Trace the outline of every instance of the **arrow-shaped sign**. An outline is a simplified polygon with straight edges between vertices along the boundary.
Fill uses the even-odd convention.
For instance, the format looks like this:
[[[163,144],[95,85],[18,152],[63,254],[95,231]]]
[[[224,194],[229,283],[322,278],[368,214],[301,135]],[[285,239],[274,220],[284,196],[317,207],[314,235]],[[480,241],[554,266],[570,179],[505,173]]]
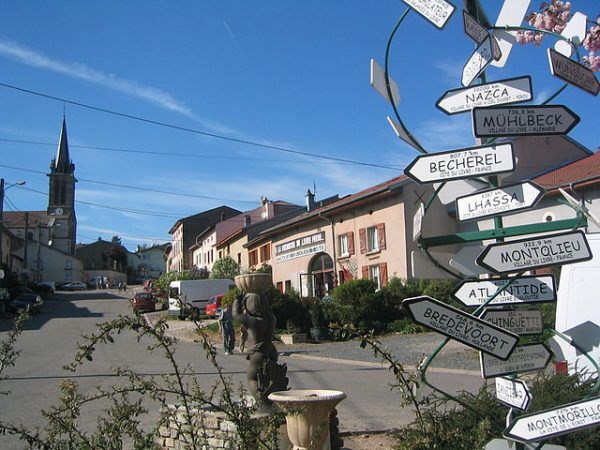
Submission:
[[[446,181],[481,176],[487,176],[492,174],[513,171],[515,164],[512,143],[503,143],[498,145],[474,147],[419,156],[405,168],[404,173],[411,178],[419,183],[425,183],[439,181]]]
[[[460,249],[449,261],[450,266],[458,270],[462,274],[468,277],[477,277],[478,275],[487,274],[486,270],[476,264],[475,260],[481,253],[484,249],[484,246],[480,245],[463,245]]]
[[[582,43],[586,35],[587,16],[586,16],[580,12],[575,12],[572,16],[564,29],[562,30],[561,35],[569,41],[559,40],[555,43],[554,48],[556,51],[567,57],[571,56],[573,52],[573,46],[577,47]]]
[[[511,310],[486,309],[481,318],[500,327],[517,334],[521,336],[530,335],[541,334],[543,330],[542,314],[540,310],[523,310],[521,309]]]
[[[461,88],[450,90],[443,94],[436,103],[436,107],[448,115],[467,112],[476,107],[487,107],[497,105],[510,104],[529,101],[532,97],[531,77],[528,76],[502,80],[478,85],[466,88]]]
[[[380,95],[390,103],[392,103],[389,96],[386,83],[385,72],[377,62],[377,61],[371,58],[370,67],[370,84]],[[394,105],[398,105],[400,98],[399,89],[397,83],[389,75],[388,77],[390,88],[394,101]]]
[[[525,382],[515,379],[511,379],[500,377],[495,378],[496,392],[496,399],[510,407],[513,407],[524,411],[528,409],[530,403],[532,398]]]
[[[439,29],[443,28],[454,12],[456,6],[444,0],[403,0],[405,3]]]
[[[504,67],[511,51],[513,45],[516,41],[515,35],[517,31],[508,31],[501,29],[504,27],[510,27],[519,26],[522,22],[529,8],[530,0],[505,0],[503,4],[495,24],[495,28],[492,34],[497,40],[501,50],[502,56],[498,61],[493,61],[490,65],[497,67]]]
[[[591,250],[583,232],[579,231],[562,233],[493,244],[489,245],[477,259],[477,264],[493,272],[502,274],[529,270],[537,268],[554,266],[589,260],[592,256]]]
[[[480,360],[482,377],[486,379],[498,376],[516,374],[544,369],[550,361],[552,357],[551,351],[544,343],[535,343],[533,344],[526,344],[517,346],[507,360],[502,360],[493,356],[480,352]]]
[[[460,197],[456,199],[457,218],[460,222],[469,220],[480,219],[491,216],[510,214],[535,206],[544,195],[545,190],[536,184],[530,181],[526,181],[521,183],[480,191],[472,195]]]
[[[387,118],[388,122],[398,137],[411,146],[417,150],[421,152],[421,147],[406,131],[400,124],[390,117],[388,115]]]
[[[463,10],[463,20],[465,33],[478,44],[480,44],[489,36],[490,36],[486,28],[484,27],[474,18],[465,10]],[[496,39],[492,37],[491,41],[493,49],[494,60],[499,60],[502,55],[499,45]]]
[[[463,68],[461,82],[464,87],[469,86],[486,68],[494,58],[492,40],[492,36],[488,36],[477,48],[471,56]]]
[[[553,49],[549,48],[548,53],[551,73],[567,82],[588,92],[595,96],[599,95],[600,89],[600,84],[592,71],[588,68],[570,59]]]
[[[457,300],[469,307],[477,307],[481,305],[499,290],[503,288],[511,281],[513,282],[507,287],[490,302],[488,306],[496,306],[520,304],[549,302],[556,301],[556,283],[553,275],[544,275],[542,276],[525,276],[517,278],[502,278],[472,281],[464,280],[457,285],[452,295]]]
[[[420,296],[406,299],[401,303],[408,310],[414,321],[442,334],[495,357],[503,360],[508,358],[517,344],[519,339],[517,335],[512,333],[435,299],[427,296]]]
[[[512,421],[503,434],[506,437],[515,440],[525,442],[530,442],[549,438],[569,433],[600,424],[600,397],[596,397],[588,400],[583,400],[543,411],[521,416]]]
[[[543,105],[541,106],[529,106],[507,107],[501,106],[482,108],[477,108],[472,109],[473,129],[476,137],[518,136],[565,135],[579,123],[580,119],[576,114],[564,105]]]

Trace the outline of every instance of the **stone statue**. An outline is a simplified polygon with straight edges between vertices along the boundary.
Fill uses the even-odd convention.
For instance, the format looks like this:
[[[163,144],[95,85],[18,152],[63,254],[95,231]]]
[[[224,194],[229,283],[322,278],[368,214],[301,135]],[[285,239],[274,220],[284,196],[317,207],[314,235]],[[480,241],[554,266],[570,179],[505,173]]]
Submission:
[[[249,364],[247,371],[247,379],[250,391],[254,397],[260,410],[267,411],[272,403],[267,397],[270,393],[278,391],[287,390],[288,380],[286,376],[287,368],[286,364],[277,364],[277,351],[272,341],[276,323],[275,319],[267,298],[263,292],[247,292],[251,290],[262,290],[260,286],[253,289],[253,283],[247,283],[248,278],[253,275],[268,275],[270,281],[270,274],[247,274],[235,278],[236,284],[241,292],[234,300],[232,310],[234,318],[247,328],[248,337],[246,354]],[[246,277],[246,282],[240,282],[239,277]]]

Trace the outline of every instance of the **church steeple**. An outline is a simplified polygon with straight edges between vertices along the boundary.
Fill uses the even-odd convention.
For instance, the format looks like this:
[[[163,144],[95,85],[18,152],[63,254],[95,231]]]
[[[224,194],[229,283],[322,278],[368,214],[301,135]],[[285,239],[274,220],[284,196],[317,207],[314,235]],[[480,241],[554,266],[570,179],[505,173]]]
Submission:
[[[71,162],[69,155],[69,151],[67,134],[66,121],[65,117],[63,114],[62,126],[59,143],[56,156],[52,163],[51,170],[53,172],[68,174],[73,174],[75,167]]]

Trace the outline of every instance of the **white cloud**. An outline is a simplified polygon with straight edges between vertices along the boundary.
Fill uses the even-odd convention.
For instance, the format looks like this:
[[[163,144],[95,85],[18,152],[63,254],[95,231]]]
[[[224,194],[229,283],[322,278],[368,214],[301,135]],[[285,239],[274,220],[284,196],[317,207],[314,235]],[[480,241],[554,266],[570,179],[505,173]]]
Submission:
[[[456,60],[436,60],[434,64],[435,68],[440,71],[446,82],[452,85],[455,85],[460,82],[462,75],[463,63]]]
[[[471,118],[470,114],[462,114],[449,117],[444,116],[443,118],[424,121],[417,126],[416,136],[425,148],[429,151],[434,151],[449,150],[476,145],[473,135]]]

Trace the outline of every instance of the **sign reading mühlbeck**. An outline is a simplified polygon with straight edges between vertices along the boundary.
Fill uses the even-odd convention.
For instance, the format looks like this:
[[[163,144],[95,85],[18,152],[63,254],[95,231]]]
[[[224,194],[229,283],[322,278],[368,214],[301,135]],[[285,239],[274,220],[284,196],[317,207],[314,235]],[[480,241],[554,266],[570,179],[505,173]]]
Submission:
[[[301,257],[314,254],[325,251],[325,232],[322,231],[291,240],[275,246],[275,254],[277,262],[282,262]]]
[[[520,441],[530,442],[543,439],[546,439],[600,424],[600,397],[591,399],[577,402],[564,405],[556,408],[519,417],[510,424],[503,434],[508,438]]]

